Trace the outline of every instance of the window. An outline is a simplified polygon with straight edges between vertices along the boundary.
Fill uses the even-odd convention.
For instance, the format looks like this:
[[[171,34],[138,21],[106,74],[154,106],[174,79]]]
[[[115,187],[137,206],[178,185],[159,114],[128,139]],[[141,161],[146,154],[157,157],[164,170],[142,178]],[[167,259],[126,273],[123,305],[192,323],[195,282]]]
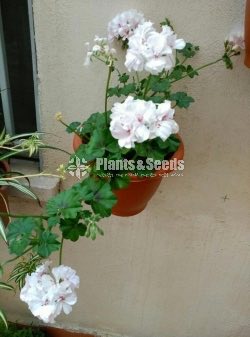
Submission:
[[[33,76],[34,72],[35,56],[33,43],[34,43],[32,34],[33,28],[32,18],[30,13],[32,4],[30,0],[0,0],[0,79],[1,96],[0,109],[0,127],[6,126],[7,132],[12,133],[32,132],[37,130],[36,115],[36,108],[34,82]]]

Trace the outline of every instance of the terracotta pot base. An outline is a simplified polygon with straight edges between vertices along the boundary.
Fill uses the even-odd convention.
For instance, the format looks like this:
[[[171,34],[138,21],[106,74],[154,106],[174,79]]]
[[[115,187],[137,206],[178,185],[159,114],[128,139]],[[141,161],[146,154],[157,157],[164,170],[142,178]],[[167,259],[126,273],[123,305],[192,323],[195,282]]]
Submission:
[[[124,217],[128,217],[136,215],[140,213],[145,210],[145,209],[147,205],[146,203],[145,207],[144,207],[140,209],[134,210],[136,211],[131,211],[127,212],[123,210],[123,211],[118,210],[114,209],[112,209],[112,214],[116,216]]]

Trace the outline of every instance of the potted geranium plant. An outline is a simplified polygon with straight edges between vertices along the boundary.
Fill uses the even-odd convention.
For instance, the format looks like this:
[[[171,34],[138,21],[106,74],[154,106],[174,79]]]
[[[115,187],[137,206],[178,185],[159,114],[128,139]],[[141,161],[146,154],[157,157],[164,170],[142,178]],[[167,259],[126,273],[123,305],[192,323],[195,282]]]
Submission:
[[[112,213],[125,216],[137,214],[142,211],[160,183],[162,176],[177,168],[183,168],[184,145],[179,133],[179,127],[174,118],[175,108],[187,108],[195,100],[185,92],[177,91],[173,84],[185,78],[195,78],[201,69],[223,61],[228,69],[233,69],[231,58],[239,54],[239,46],[236,39],[230,37],[225,41],[223,56],[214,61],[194,69],[188,62],[199,51],[198,47],[177,37],[168,19],[161,23],[161,31],[157,32],[151,22],[145,20],[142,14],[132,10],[118,15],[110,23],[108,29],[108,38],[95,38],[95,44],[87,55],[86,64],[95,59],[107,65],[108,74],[106,86],[104,111],[92,114],[86,121],[66,124],[60,112],[55,117],[66,126],[67,132],[74,133],[74,153],[71,157],[67,166],[60,165],[59,170],[63,175],[67,170],[74,173],[80,178],[87,171],[89,176],[66,190],[59,193],[48,201],[40,215],[26,214],[10,214],[14,219],[2,234],[8,245],[9,251],[15,257],[6,262],[12,262],[24,257],[15,267],[9,279],[15,281],[21,289],[21,299],[27,303],[33,315],[47,323],[53,323],[56,317],[63,311],[68,314],[77,300],[76,289],[79,285],[79,278],[73,268],[62,265],[63,240],[77,241],[81,236],[93,239],[104,234],[98,223],[101,218],[108,217]],[[115,38],[120,42],[126,53],[125,65],[131,74],[119,72],[115,51],[111,44]],[[55,251],[59,252],[59,266],[53,268],[50,261],[42,262]],[[118,97],[118,100],[109,111],[108,102],[109,97]],[[118,85],[109,87],[112,74],[117,74]],[[135,204],[142,195],[142,200]]]
[[[108,38],[95,37],[94,46],[87,52],[86,65],[95,60],[102,62],[107,67],[108,73],[106,85],[104,111],[92,114],[88,119],[82,122],[73,122],[67,126],[67,131],[75,133],[73,144],[75,152],[70,162],[78,161],[91,163],[88,168],[90,175],[94,179],[108,179],[117,201],[112,210],[113,215],[128,216],[138,214],[143,210],[158,187],[162,178],[175,169],[183,169],[184,144],[178,133],[180,128],[174,119],[175,109],[187,109],[195,100],[185,92],[177,90],[176,83],[188,77],[192,79],[199,75],[199,70],[222,61],[231,70],[233,66],[231,58],[239,54],[239,47],[232,38],[225,42],[223,55],[216,60],[194,69],[189,62],[199,50],[198,46],[178,38],[169,20],[165,19],[160,25],[160,32],[157,31],[152,22],[146,21],[143,15],[135,10],[131,10],[117,15],[108,25]],[[111,44],[117,39],[125,50],[125,63],[128,73],[121,73],[118,68],[116,52]],[[119,101],[110,106],[107,100],[112,97],[118,97]],[[117,80],[117,86],[110,86],[112,74]],[[65,124],[61,115],[57,117]]]

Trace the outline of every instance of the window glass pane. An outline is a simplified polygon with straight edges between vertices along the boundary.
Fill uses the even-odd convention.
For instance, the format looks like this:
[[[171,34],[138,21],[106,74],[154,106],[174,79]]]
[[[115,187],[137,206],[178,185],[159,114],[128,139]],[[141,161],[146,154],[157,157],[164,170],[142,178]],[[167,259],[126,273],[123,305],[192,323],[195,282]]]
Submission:
[[[28,9],[27,0],[1,0],[2,18],[6,52],[12,101],[15,129],[16,133],[31,131],[37,130],[36,123],[35,102],[34,95],[32,61],[29,24]]]

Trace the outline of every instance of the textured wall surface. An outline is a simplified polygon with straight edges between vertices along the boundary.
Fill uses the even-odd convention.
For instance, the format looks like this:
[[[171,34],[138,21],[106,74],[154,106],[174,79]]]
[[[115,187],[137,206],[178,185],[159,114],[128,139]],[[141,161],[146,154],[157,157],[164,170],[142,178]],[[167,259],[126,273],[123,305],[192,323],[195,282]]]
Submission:
[[[166,336],[177,337],[250,337],[250,180],[249,170],[250,164],[249,148],[250,144],[250,70],[243,66],[243,56],[236,61],[234,71],[227,71],[220,63],[209,70],[204,70],[198,79],[185,81],[179,88],[187,88],[196,101],[188,111],[176,111],[186,149],[184,176],[165,179],[156,195],[143,213],[135,217],[125,219],[113,216],[102,223],[106,235],[93,242],[84,239],[76,244],[67,243],[64,263],[77,269],[81,277],[78,303],[70,316],[58,319],[63,324],[91,328],[138,337]],[[38,62],[41,124],[44,131],[56,134],[49,136],[50,142],[71,149],[71,139],[53,119],[55,111],[62,111],[67,121],[83,119],[93,112],[103,109],[103,92],[107,69],[98,63],[84,68],[84,42],[92,40],[95,34],[104,36],[107,23],[117,12],[132,8],[140,10],[155,23],[167,16],[172,20],[179,36],[200,45],[201,51],[193,61],[194,66],[218,58],[223,50],[223,41],[233,24],[242,20],[244,0],[151,0],[34,0],[34,12]],[[2,295],[9,311],[19,317],[29,316],[26,307],[15,298]],[[51,153],[44,157],[45,165],[52,168],[65,160],[65,156]],[[20,209],[31,206],[19,205]]]

